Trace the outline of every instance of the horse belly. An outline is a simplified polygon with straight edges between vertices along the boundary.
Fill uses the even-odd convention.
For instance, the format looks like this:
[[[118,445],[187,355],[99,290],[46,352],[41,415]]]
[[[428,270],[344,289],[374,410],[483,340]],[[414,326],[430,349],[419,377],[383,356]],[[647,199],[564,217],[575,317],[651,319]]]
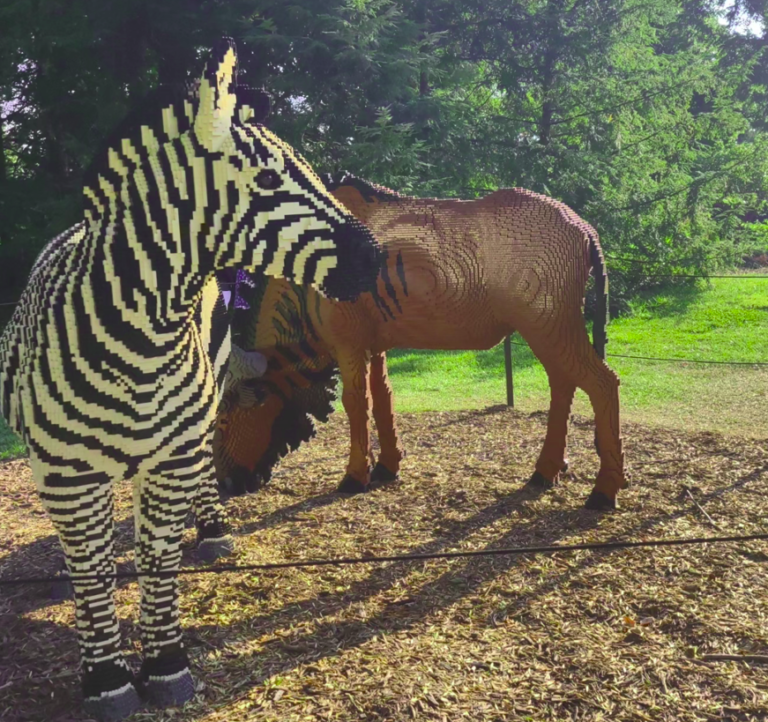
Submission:
[[[432,314],[426,314],[420,317],[415,315],[410,316],[405,320],[401,319],[380,325],[378,337],[373,351],[378,352],[394,348],[407,348],[437,350],[485,350],[491,348],[501,341],[506,331],[488,313],[486,318],[474,316],[437,318]]]

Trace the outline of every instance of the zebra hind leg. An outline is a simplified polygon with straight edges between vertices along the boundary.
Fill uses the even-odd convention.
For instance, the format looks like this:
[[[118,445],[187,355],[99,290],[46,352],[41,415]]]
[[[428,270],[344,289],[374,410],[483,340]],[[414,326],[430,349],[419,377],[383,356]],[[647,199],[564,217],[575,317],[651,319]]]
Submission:
[[[52,470],[33,456],[30,461],[43,504],[57,530],[65,556],[67,569],[71,575],[114,574],[113,478],[102,472],[78,473],[69,468]],[[73,583],[76,612],[75,618],[81,657],[84,707],[89,717],[105,722],[115,722],[137,711],[142,703],[135,687],[133,675],[120,651],[120,635],[113,599],[115,579],[109,579]]]
[[[231,555],[234,551],[234,540],[231,533],[231,528],[220,500],[217,482],[213,474],[208,474],[200,484],[193,502],[198,543],[197,548],[197,555],[200,560],[209,563],[219,558]]]
[[[59,602],[66,601],[74,599],[74,585],[68,580],[63,578],[51,583],[50,592],[51,600]],[[66,559],[64,555],[57,556],[57,563],[58,569],[54,576],[58,577],[67,574]]]

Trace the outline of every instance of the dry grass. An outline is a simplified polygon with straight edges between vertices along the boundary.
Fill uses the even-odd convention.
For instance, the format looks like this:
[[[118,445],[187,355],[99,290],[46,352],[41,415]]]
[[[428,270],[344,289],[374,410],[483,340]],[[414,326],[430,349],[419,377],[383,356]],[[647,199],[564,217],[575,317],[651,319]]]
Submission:
[[[201,689],[196,700],[182,710],[147,711],[134,719],[216,722],[342,720],[536,720],[763,720],[768,718],[767,667],[735,661],[705,662],[704,653],[768,653],[766,543],[670,548],[279,571],[243,577],[230,574],[182,580],[185,634]],[[604,517],[581,509],[597,466],[590,424],[577,419],[572,432],[570,458],[574,473],[553,492],[536,499],[518,493],[530,473],[543,437],[545,416],[492,408],[485,411],[402,416],[400,425],[409,451],[400,482],[362,497],[343,499],[331,492],[342,476],[346,447],[346,420],[338,413],[315,442],[285,460],[266,492],[233,502],[230,509],[238,534],[237,562],[252,563],[298,558],[700,535],[719,533],[692,500],[691,495],[725,534],[762,532],[768,510],[768,455],[760,442],[701,433],[694,435],[627,424],[624,435],[634,486],[621,495],[622,511]],[[0,599],[0,714],[1,720],[80,720],[72,603],[52,604],[42,588],[5,588]],[[56,546],[35,494],[25,461],[0,466],[0,577],[52,571]],[[136,585],[122,585],[116,597],[128,646],[136,653]],[[120,523],[120,554],[130,554],[130,523]],[[125,493],[119,502],[123,521],[129,510]]]

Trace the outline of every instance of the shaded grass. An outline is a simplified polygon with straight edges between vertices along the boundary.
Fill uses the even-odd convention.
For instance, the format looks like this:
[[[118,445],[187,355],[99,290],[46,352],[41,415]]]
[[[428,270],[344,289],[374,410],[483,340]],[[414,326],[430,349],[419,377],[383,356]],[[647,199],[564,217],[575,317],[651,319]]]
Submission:
[[[26,455],[26,448],[17,435],[13,433],[7,425],[4,420],[0,419],[0,460],[10,460]]]

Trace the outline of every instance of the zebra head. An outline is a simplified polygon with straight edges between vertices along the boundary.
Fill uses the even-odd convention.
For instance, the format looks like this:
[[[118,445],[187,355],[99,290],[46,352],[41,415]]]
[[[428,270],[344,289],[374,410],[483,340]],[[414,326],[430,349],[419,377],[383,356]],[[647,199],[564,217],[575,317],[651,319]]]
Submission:
[[[128,238],[129,245],[147,247],[139,252],[156,262],[146,273],[169,273],[169,286],[189,298],[214,272],[240,268],[313,286],[323,294],[337,300],[353,300],[361,293],[374,287],[380,264],[380,249],[371,233],[330,194],[304,158],[261,124],[268,112],[269,102],[263,91],[236,84],[237,55],[234,42],[226,37],[213,49],[200,79],[174,95],[162,88],[119,127],[85,181],[86,218],[107,224],[110,218],[130,216],[135,239]]]
[[[210,181],[207,185],[210,231],[205,238],[205,250],[213,255],[213,267],[217,270],[233,266],[291,280],[302,285],[312,285],[326,295],[339,300],[350,300],[374,286],[379,267],[378,247],[371,233],[330,194],[314,171],[298,153],[261,124],[268,111],[268,99],[261,91],[236,84],[236,50],[233,42],[226,38],[212,53],[199,84],[199,100],[193,124],[195,137],[209,155],[211,166]]]

